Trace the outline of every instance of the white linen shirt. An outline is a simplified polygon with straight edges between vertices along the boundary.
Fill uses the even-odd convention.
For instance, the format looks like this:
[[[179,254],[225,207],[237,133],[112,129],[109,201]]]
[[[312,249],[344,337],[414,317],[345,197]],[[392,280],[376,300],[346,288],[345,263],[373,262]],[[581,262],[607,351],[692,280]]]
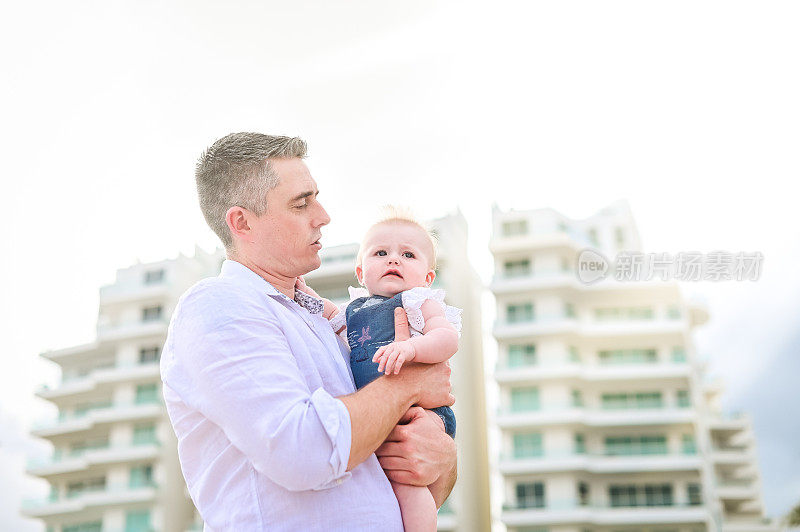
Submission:
[[[237,261],[225,260],[220,276],[199,281],[182,296],[173,314],[161,361],[161,374],[167,410],[177,437],[180,463],[192,499],[205,523],[205,532],[280,530],[403,531],[401,516],[393,490],[374,454],[347,473],[351,441],[350,413],[337,397],[356,392],[346,352],[321,314],[313,314],[283,294],[258,275]]]

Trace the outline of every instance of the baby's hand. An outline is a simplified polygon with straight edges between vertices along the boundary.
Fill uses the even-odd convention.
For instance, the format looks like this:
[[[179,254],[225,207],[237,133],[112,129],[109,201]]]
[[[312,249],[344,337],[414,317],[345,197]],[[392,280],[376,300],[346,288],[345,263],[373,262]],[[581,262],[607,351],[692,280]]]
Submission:
[[[320,297],[313,289],[306,285],[302,276],[296,277],[295,289],[317,298],[319,299]]]
[[[409,340],[396,342],[381,347],[377,350],[372,360],[379,363],[378,372],[385,371],[386,374],[398,374],[404,362],[413,360],[416,354],[414,346]]]

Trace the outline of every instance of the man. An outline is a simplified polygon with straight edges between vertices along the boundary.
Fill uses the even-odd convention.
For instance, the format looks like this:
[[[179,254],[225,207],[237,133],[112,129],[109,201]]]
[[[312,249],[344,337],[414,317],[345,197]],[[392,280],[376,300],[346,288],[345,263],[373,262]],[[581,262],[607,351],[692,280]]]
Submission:
[[[168,412],[177,436],[180,461],[190,494],[206,524],[206,531],[299,530],[403,530],[399,508],[387,478],[406,483],[431,486],[438,506],[442,504],[456,480],[456,451],[439,418],[421,409],[453,404],[447,364],[413,364],[398,375],[381,377],[356,393],[345,350],[322,315],[322,302],[294,290],[298,277],[320,266],[321,228],[331,220],[317,198],[318,189],[304,162],[305,144],[301,139],[240,132],[218,140],[200,159],[196,173],[200,206],[208,223],[225,245],[227,257],[219,277],[202,280],[183,295],[174,313],[162,356],[161,373]]]

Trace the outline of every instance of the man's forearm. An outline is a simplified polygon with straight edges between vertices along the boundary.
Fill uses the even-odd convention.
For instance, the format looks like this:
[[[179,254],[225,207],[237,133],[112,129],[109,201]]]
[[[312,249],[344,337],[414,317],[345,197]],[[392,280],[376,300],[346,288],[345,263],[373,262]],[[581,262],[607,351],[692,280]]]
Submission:
[[[439,477],[429,488],[434,498],[437,508],[441,507],[441,506],[450,494],[457,480],[457,459],[456,459],[450,471]]]
[[[351,427],[351,446],[347,469],[349,471],[365,460],[380,446],[403,415],[416,401],[414,389],[398,377],[382,376],[353,394],[337,398],[344,403],[350,415]]]

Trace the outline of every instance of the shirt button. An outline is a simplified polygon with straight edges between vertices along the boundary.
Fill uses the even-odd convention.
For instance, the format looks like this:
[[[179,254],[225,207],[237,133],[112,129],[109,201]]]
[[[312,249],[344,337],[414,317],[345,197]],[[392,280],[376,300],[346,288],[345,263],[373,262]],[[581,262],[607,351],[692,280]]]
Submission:
[[[343,481],[342,479],[337,479],[336,482],[337,485],[341,485]]]

